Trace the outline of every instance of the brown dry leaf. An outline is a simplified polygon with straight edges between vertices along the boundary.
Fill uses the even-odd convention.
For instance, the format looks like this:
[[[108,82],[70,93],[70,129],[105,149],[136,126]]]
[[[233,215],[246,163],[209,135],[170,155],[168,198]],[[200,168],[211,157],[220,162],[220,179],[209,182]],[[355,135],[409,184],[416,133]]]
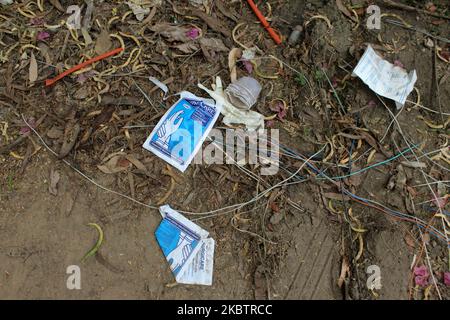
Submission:
[[[30,59],[29,72],[29,79],[30,83],[34,83],[37,80],[38,76],[38,68],[36,59],[33,52],[32,51]]]
[[[340,275],[338,281],[338,285],[340,289],[344,283],[345,280],[350,271],[350,268],[346,257],[344,257],[342,262]]]
[[[239,58],[241,58],[242,54],[242,50],[238,48],[234,48],[229,52],[228,59],[228,65],[230,73],[230,78],[232,83],[236,81],[237,79],[237,70],[236,63]]]
[[[254,274],[254,293],[255,297],[253,297],[257,300],[263,300],[267,299],[267,286],[266,279],[264,273],[264,267],[262,266],[258,266]]]
[[[231,33],[229,27],[223,22],[215,17],[209,15],[205,12],[198,10],[191,10],[187,12],[187,15],[197,17],[203,20],[208,26],[208,27],[217,32],[221,33],[227,38],[231,38]]]
[[[52,168],[50,175],[50,181],[49,190],[50,194],[51,194],[55,196],[57,195],[57,185],[60,179],[60,175],[59,172],[53,169]]]
[[[63,133],[63,129],[53,126],[50,130],[47,131],[47,137],[49,137],[51,139],[58,139],[62,137],[64,132]]]
[[[131,165],[130,161],[126,159],[123,153],[117,153],[110,157],[108,161],[107,160],[104,164],[96,166],[100,169],[103,173],[110,174],[116,173],[128,170],[128,169]]]
[[[203,53],[205,57],[208,61],[212,63],[216,61],[216,56],[215,52],[220,52],[218,51],[227,52],[228,48],[223,44],[222,40],[215,38],[203,38],[199,41]]]
[[[52,61],[50,50],[50,49],[44,42],[40,42],[39,41],[38,46],[40,50],[40,53],[43,57],[44,58],[47,65],[52,65],[53,62]]]
[[[49,0],[50,3],[58,10],[64,13],[65,13],[65,11],[59,0]]]
[[[197,43],[193,42],[187,42],[173,47],[183,52],[184,53],[189,54],[199,50],[199,47]]]
[[[342,2],[342,0],[336,0],[336,4],[339,10],[340,11],[347,17],[353,21],[354,21],[355,18],[354,17],[347,8]]]
[[[63,143],[59,152],[58,158],[61,159],[68,155],[69,153],[73,148],[74,147],[81,129],[80,125],[77,123],[74,124],[73,121],[69,121],[66,126],[66,127],[64,131],[64,139]]]
[[[109,33],[106,29],[102,29],[101,32],[97,38],[95,46],[95,52],[99,55],[105,53],[109,51],[112,45],[112,42],[110,38]]]
[[[168,23],[161,23],[155,25],[150,28],[150,30],[159,34],[165,38],[170,42],[180,41],[182,42],[186,42],[194,40],[188,36],[189,33],[194,27],[172,25]],[[201,37],[201,31],[202,30],[198,29],[200,34],[197,38]]]
[[[216,0],[215,3],[215,4],[221,13],[225,16],[237,23],[239,20],[239,15],[229,4],[225,5],[221,0]]]
[[[145,172],[147,171],[147,169],[144,164],[140,161],[133,155],[127,155],[126,158],[129,161],[137,168]]]
[[[413,249],[415,248],[415,241],[413,237],[411,235],[407,234],[406,234],[404,238],[405,241],[408,246]]]
[[[221,39],[217,38],[201,38],[199,41],[201,46],[203,46],[209,50],[211,50],[217,52],[228,52],[229,49],[227,48]]]

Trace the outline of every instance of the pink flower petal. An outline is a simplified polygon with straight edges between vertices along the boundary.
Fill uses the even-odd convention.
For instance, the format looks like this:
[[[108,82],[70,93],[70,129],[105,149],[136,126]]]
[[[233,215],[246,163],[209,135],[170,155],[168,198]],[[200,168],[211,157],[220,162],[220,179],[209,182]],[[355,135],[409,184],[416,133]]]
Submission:
[[[444,282],[446,286],[450,286],[450,272],[445,272],[444,275]]]
[[[287,113],[287,110],[283,108],[278,114],[278,118],[281,120],[282,120],[286,117]]]
[[[31,20],[31,24],[34,26],[40,26],[45,24],[45,20],[41,18],[35,17],[37,18],[32,18]]]
[[[194,40],[199,37],[200,33],[200,30],[196,28],[191,28],[190,30],[186,32],[186,36],[193,40]]]
[[[271,128],[274,127],[275,123],[273,120],[270,120],[266,122],[266,126],[267,128]]]
[[[415,276],[428,277],[429,275],[427,267],[424,265],[420,265],[422,266],[415,267],[414,270],[414,274]]]
[[[20,134],[24,135],[29,133],[32,130],[26,125],[24,125],[20,130]],[[36,126],[36,123],[34,118],[31,118],[27,120],[28,124],[33,128],[37,127]]]
[[[38,41],[42,41],[47,39],[50,38],[50,34],[48,32],[42,31],[38,33],[37,38]]]
[[[404,65],[399,60],[395,60],[394,63],[394,65],[399,67],[404,68]]]
[[[415,284],[422,287],[426,287],[428,284],[428,276],[426,277],[420,276],[416,276],[415,279]]]
[[[244,66],[246,70],[249,74],[252,74],[253,70],[253,66],[251,62],[248,60],[244,60],[242,61]]]
[[[443,208],[445,207],[448,201],[448,198],[444,197],[438,197],[437,199],[435,198],[432,199],[433,203],[438,207],[442,209]]]

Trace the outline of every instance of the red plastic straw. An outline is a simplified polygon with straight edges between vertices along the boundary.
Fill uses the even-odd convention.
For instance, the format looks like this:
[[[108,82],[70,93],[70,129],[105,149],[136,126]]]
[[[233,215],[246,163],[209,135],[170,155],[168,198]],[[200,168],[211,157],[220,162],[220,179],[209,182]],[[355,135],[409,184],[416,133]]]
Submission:
[[[65,71],[54,78],[45,80],[45,86],[49,86],[53,84],[57,81],[70,74],[74,72],[84,68],[89,65],[93,63],[106,58],[117,54],[123,51],[123,47],[120,47],[95,57],[75,66]]]
[[[282,41],[278,34],[277,34],[273,28],[271,28],[269,24],[254,2],[253,0],[247,0],[247,1],[259,20],[266,30],[267,30],[271,37],[278,45],[282,43]]]

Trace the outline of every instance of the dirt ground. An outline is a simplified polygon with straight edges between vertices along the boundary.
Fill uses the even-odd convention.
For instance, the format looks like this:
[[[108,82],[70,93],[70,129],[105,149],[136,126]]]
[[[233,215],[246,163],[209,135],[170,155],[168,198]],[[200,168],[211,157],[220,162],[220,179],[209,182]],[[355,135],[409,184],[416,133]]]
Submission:
[[[255,1],[284,40],[282,45],[276,46],[244,1],[146,1],[153,4],[143,21],[138,20],[123,1],[96,1],[89,33],[94,42],[87,44],[81,32],[73,36],[65,26],[52,27],[70,15],[61,11],[74,3],[86,7],[85,1],[45,1],[42,12],[36,2],[23,0],[0,8],[0,299],[386,299],[449,299],[450,291],[443,274],[450,272],[447,232],[449,227],[449,151],[450,76],[449,14],[447,0],[434,1],[433,7],[420,1],[395,1],[406,7],[392,5],[391,1],[289,1],[285,0]],[[297,176],[298,184],[284,184],[261,199],[230,212],[220,211],[213,215],[186,215],[208,231],[216,241],[213,286],[177,285],[153,234],[162,219],[158,211],[144,205],[170,204],[171,208],[200,213],[248,201],[270,186],[281,182],[302,166],[303,161],[283,154],[278,175],[260,177],[257,165],[244,166],[258,176],[259,182],[244,174],[237,165],[193,164],[182,174],[140,146],[176,97],[163,101],[162,93],[146,78],[153,76],[168,84],[171,93],[187,90],[204,97],[197,83],[210,87],[217,75],[230,84],[229,50],[259,47],[251,75],[263,85],[255,110],[270,118],[265,126],[280,130],[280,143],[307,158],[324,148],[312,161],[331,177],[346,175],[388,159],[408,147],[404,139],[416,145],[417,160],[411,153],[334,183],[318,178],[307,166]],[[418,79],[405,107],[398,112],[393,101],[377,97],[360,79],[350,76],[368,43],[387,60],[417,72]],[[100,61],[83,72],[67,76],[51,86],[45,86],[45,80],[97,54],[98,50],[120,46],[123,38],[125,54]],[[171,39],[155,29],[166,24],[199,28],[201,38],[222,42],[216,46]],[[366,28],[367,5],[378,4],[383,14],[380,31]],[[71,265],[81,266],[81,290],[68,290],[66,268]],[[105,238],[97,253],[82,263],[81,259],[96,242],[97,233],[88,223],[100,225]],[[367,287],[370,265],[380,269],[382,287],[372,290]],[[120,160],[109,174],[97,167],[116,155]],[[422,265],[429,271],[428,282],[422,285],[413,271]],[[383,204],[374,206],[345,195],[342,186],[361,197]],[[303,26],[298,42],[289,44],[287,39],[297,25]],[[249,75],[248,63],[238,65],[238,76]],[[408,29],[388,21],[411,24]],[[433,201],[432,189],[443,201]],[[120,66],[109,73],[102,73],[113,65]],[[426,222],[421,230],[414,219]],[[436,236],[430,225],[443,233]],[[43,138],[30,130],[23,119]],[[404,213],[400,219],[392,210]],[[397,117],[394,123],[388,109]],[[216,127],[225,126],[219,118]],[[33,56],[38,69],[33,71]]]

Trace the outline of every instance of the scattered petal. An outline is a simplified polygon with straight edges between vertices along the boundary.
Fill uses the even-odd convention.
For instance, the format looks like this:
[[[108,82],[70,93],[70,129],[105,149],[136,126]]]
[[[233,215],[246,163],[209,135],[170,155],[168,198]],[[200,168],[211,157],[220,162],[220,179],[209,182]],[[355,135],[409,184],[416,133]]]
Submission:
[[[50,34],[48,32],[42,31],[37,34],[37,40],[39,41],[43,41],[49,38],[50,38]]]
[[[445,272],[444,275],[444,282],[446,286],[450,286],[450,272]]]
[[[428,270],[426,266],[422,265],[414,268],[414,274],[415,276],[428,277],[429,275]]]
[[[425,287],[427,286],[429,282],[428,281],[428,277],[420,276],[416,276],[415,279],[415,284],[421,287]]]
[[[199,29],[195,28],[192,28],[186,32],[186,36],[193,40],[198,38],[200,36],[200,32]]]

